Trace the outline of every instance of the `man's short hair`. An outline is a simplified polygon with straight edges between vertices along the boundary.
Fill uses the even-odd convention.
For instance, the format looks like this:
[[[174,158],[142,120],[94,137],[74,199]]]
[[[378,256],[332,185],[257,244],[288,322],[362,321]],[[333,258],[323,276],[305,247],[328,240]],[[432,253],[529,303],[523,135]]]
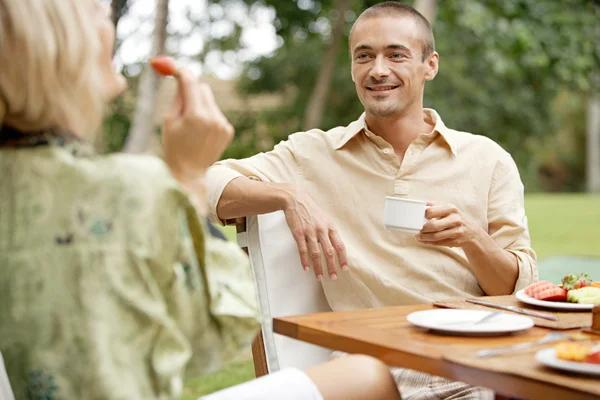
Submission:
[[[394,16],[406,16],[414,19],[420,27],[422,31],[421,35],[422,41],[422,59],[423,61],[431,54],[435,51],[435,41],[431,25],[427,19],[419,12],[411,6],[395,1],[386,1],[372,6],[363,11],[356,20],[351,30],[351,34],[361,19],[383,16],[393,15]]]

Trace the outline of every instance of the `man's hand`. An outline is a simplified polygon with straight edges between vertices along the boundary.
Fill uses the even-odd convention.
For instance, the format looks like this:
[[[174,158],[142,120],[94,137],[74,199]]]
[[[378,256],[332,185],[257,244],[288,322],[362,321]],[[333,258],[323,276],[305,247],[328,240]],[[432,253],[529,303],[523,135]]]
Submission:
[[[418,241],[424,244],[451,247],[464,247],[475,242],[481,237],[482,229],[464,218],[455,205],[438,202],[427,202],[428,207],[425,214],[426,218],[430,219],[423,227],[420,233],[415,237]]]
[[[416,237],[420,243],[430,245],[462,248],[472,268],[473,273],[486,295],[504,295],[512,293],[519,276],[519,265],[517,255],[499,246],[489,234],[484,229],[472,222],[465,219],[455,205],[438,202],[427,202],[429,207],[426,211],[425,216],[430,219]]]
[[[345,247],[338,233],[330,220],[315,202],[305,193],[293,187],[288,186],[284,189],[288,193],[283,209],[288,225],[297,244],[302,265],[305,271],[309,271],[312,260],[314,274],[319,281],[323,279],[324,271],[320,255],[325,254],[328,274],[332,280],[337,279],[337,271],[338,265],[341,270],[347,271],[348,267]]]

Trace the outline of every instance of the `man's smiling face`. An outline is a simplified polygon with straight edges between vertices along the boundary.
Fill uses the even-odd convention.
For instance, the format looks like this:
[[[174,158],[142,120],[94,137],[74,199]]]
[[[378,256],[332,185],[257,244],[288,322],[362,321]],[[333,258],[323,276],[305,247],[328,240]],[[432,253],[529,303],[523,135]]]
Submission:
[[[350,37],[350,47],[352,59],[352,76],[358,96],[368,114],[377,117],[390,117],[402,115],[416,101],[421,102],[424,81],[432,79],[437,71],[437,53],[435,57],[435,72],[432,71],[431,56],[423,60],[423,37],[421,30],[414,18],[403,16],[376,16],[359,20],[355,26]]]

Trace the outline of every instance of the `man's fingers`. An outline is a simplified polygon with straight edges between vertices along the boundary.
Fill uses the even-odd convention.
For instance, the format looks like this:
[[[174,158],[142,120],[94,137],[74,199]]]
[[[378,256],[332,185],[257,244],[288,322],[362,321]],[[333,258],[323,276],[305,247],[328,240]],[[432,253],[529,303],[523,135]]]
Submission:
[[[461,217],[457,214],[452,214],[440,219],[433,219],[425,223],[420,233],[429,233],[436,232],[457,227],[461,225]]]
[[[329,238],[334,249],[337,255],[339,265],[343,272],[349,269],[347,258],[346,250],[345,246],[338,233],[336,229],[329,229]]]
[[[429,233],[421,233],[416,236],[417,240],[421,242],[440,242],[446,240],[454,240],[460,237],[464,234],[464,227],[453,227],[455,228],[445,229],[440,231]]]
[[[454,239],[446,239],[448,240],[437,241],[422,242],[420,243],[433,246],[446,247],[460,247],[460,244],[455,241]]]
[[[306,239],[303,232],[301,228],[297,230],[292,230],[293,236],[296,242],[299,252],[302,267],[306,272],[310,271],[310,265],[311,265],[308,247],[307,244]]]
[[[306,241],[308,244],[308,248],[310,256],[312,262],[313,270],[317,280],[320,281],[323,279],[323,268],[321,262],[321,250],[315,234],[316,233],[312,232],[307,235]]]
[[[446,217],[448,215],[455,213],[459,213],[458,209],[454,205],[448,204],[448,205],[445,204],[441,205],[433,205],[428,207],[425,212],[425,217],[429,219],[437,218],[438,219]]]
[[[327,231],[323,230],[319,232],[318,236],[321,248],[325,256],[326,263],[329,275],[332,280],[336,280],[338,276],[337,277],[336,256],[336,252],[333,246],[330,241]]]

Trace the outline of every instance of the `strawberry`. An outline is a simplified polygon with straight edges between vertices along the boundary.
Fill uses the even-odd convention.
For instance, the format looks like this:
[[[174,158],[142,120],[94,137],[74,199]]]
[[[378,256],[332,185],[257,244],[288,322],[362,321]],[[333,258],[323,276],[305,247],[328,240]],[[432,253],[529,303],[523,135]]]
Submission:
[[[568,274],[563,277],[561,287],[566,290],[579,289],[583,287],[590,286],[592,283],[592,279],[586,274]]]
[[[176,76],[178,73],[177,68],[173,59],[167,56],[162,55],[151,58],[150,64],[155,71],[159,74],[163,76]]]

